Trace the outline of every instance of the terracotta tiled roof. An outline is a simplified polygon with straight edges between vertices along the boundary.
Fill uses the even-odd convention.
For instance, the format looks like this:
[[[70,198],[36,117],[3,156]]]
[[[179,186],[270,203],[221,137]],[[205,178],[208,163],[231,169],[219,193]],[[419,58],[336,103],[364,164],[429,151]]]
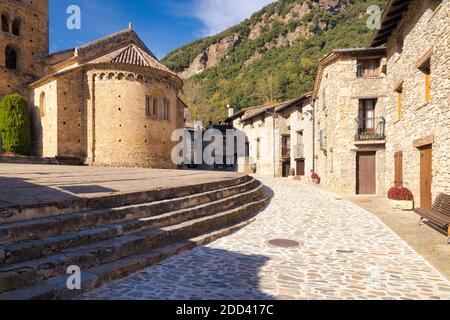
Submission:
[[[266,105],[262,105],[255,107],[254,107],[247,111],[245,113],[241,120],[244,121],[255,117],[265,112],[273,109],[277,107],[279,105],[277,104],[264,104]]]
[[[287,108],[292,106],[301,101],[311,97],[311,93],[307,93],[297,98],[296,98],[282,102],[277,103],[273,104],[267,104],[247,109],[241,119],[241,121],[245,121],[253,118],[268,111],[274,110],[274,108],[276,112],[280,112]]]
[[[91,64],[100,63],[120,63],[148,67],[161,70],[169,73],[177,77],[177,75],[161,63],[155,58],[134,44],[131,44],[123,48],[117,50],[90,62]]]
[[[110,61],[116,63],[120,63],[131,64],[149,67],[150,65],[143,55],[137,47],[133,45],[130,45],[118,55]]]

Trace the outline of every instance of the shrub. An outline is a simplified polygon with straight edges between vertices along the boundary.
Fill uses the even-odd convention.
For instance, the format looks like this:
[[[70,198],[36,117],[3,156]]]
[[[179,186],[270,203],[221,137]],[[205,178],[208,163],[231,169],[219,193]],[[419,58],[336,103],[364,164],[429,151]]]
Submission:
[[[29,155],[31,150],[30,123],[29,113],[27,101],[21,96],[17,94],[8,95],[3,98],[0,103],[0,133],[2,140],[3,148],[4,152],[25,155]]]
[[[311,177],[313,180],[320,180],[321,179],[319,175],[317,173],[313,173]]]
[[[414,197],[411,191],[408,189],[404,187],[394,187],[390,189],[388,193],[388,198],[392,200],[403,201],[413,201],[414,199]]]

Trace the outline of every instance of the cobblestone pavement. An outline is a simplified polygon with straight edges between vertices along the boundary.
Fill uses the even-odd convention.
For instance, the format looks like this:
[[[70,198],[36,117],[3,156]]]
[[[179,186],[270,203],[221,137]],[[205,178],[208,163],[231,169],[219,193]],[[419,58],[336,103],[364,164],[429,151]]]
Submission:
[[[258,215],[254,223],[232,235],[165,261],[122,280],[111,283],[83,297],[89,299],[187,299],[191,300],[212,299],[229,299],[233,300],[248,299],[450,299],[450,283],[393,232],[372,214],[330,193],[298,182],[286,180],[261,179],[272,191],[274,196],[269,206]],[[293,248],[279,248],[271,246],[267,241],[278,238],[298,241],[300,246]]]

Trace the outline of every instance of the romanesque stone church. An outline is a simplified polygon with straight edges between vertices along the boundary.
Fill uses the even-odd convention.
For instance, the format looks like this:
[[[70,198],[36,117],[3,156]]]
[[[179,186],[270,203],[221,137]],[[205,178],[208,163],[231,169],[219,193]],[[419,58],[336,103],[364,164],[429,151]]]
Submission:
[[[0,0],[1,25],[0,40],[0,97],[12,93],[19,93],[28,99],[32,124],[33,153],[38,156],[79,158],[84,163],[92,165],[173,168],[170,156],[174,143],[170,140],[173,130],[184,127],[184,105],[178,97],[178,93],[182,86],[182,80],[159,61],[133,30],[129,28],[76,48],[49,54],[49,25],[48,0]]]

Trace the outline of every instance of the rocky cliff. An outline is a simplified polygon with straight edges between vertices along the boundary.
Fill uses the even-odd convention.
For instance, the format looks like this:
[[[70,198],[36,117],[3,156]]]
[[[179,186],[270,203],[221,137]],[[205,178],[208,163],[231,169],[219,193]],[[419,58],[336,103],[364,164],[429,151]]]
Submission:
[[[267,6],[241,23],[217,35],[198,40],[172,52],[163,59],[164,63],[186,80],[183,95],[187,103],[192,106],[192,116],[200,119],[216,121],[225,115],[225,107],[227,103],[235,104],[240,108],[262,103],[272,99],[279,100],[295,97],[311,89],[314,78],[317,60],[335,47],[364,46],[372,31],[366,27],[367,17],[365,13],[369,6],[375,4],[383,7],[387,0],[281,0]],[[277,94],[267,95],[269,91]]]

